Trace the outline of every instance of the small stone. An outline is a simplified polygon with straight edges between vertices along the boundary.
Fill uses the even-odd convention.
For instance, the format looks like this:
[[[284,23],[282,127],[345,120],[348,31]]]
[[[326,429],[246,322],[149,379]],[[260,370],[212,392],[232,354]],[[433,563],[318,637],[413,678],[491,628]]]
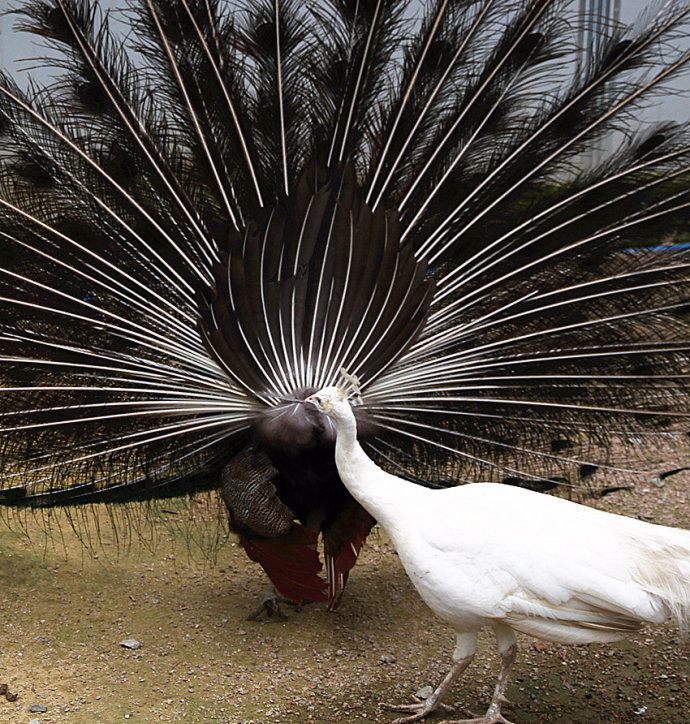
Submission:
[[[29,721],[29,724],[40,724],[40,720],[35,718]]]
[[[4,696],[8,702],[12,702],[17,701],[18,695],[9,691],[9,686],[5,683],[0,683],[0,696]]]
[[[634,714],[640,716],[640,715],[644,715],[647,711],[648,707],[646,706],[642,706],[640,707],[634,711]]]
[[[336,656],[343,656],[345,652],[344,651],[343,649],[338,649],[336,652]]]
[[[137,640],[132,638],[133,639],[126,639],[120,642],[121,646],[128,649],[135,650],[141,648],[142,644]]]
[[[418,699],[425,700],[429,698],[433,693],[433,687],[429,685],[425,685],[417,691],[415,695]]]
[[[397,659],[394,655],[390,654],[385,654],[380,657],[379,661],[384,664],[392,664],[396,663]]]
[[[29,707],[29,711],[32,713],[46,713],[48,710],[47,706],[40,704],[31,704]]]

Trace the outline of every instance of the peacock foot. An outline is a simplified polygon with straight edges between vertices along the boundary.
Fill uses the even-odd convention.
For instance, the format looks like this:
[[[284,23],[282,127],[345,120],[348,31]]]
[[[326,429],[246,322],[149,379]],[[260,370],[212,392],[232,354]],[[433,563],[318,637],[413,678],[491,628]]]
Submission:
[[[413,696],[414,703],[410,704],[394,704],[382,703],[378,706],[385,711],[411,713],[409,716],[396,719],[390,724],[405,724],[422,720],[427,716],[436,711],[440,710],[447,713],[453,711],[453,708],[440,702],[434,702],[431,697],[425,701]]]
[[[488,713],[482,717],[458,720],[444,720],[438,723],[441,724],[514,724],[506,719],[500,712],[496,713]]]
[[[500,709],[502,703],[510,703],[499,690],[495,695],[485,715],[481,717],[477,717],[468,719],[456,720],[445,720],[438,724],[513,724],[502,715]],[[472,711],[467,713],[473,714]]]
[[[246,618],[250,621],[257,621],[264,617],[268,619],[285,620],[288,618],[283,609],[284,605],[291,606],[295,611],[300,611],[302,607],[302,603],[296,602],[279,595],[275,589],[271,587],[258,608]]]

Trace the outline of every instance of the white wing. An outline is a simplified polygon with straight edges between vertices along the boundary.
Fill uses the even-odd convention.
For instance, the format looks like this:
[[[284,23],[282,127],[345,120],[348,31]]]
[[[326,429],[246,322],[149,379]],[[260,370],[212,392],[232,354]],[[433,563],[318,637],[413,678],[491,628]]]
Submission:
[[[426,497],[429,503],[417,516],[429,567],[417,574],[429,578],[428,583],[449,606],[453,605],[463,614],[503,620],[512,627],[540,637],[563,642],[613,640],[638,627],[644,621],[661,623],[674,615],[682,626],[688,621],[690,610],[690,532],[653,525],[597,510],[553,497],[498,484],[475,484],[451,490],[435,492]]]

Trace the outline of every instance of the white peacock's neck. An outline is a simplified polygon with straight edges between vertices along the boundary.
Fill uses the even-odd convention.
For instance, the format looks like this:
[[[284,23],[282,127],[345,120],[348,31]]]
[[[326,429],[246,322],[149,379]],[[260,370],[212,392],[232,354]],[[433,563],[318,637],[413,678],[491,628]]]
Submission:
[[[343,415],[336,420],[337,434],[335,452],[336,463],[340,477],[351,494],[391,535],[400,524],[400,513],[410,510],[410,498],[415,499],[427,492],[424,488],[387,473],[376,465],[365,453],[357,440],[356,420],[350,411],[347,416]]]

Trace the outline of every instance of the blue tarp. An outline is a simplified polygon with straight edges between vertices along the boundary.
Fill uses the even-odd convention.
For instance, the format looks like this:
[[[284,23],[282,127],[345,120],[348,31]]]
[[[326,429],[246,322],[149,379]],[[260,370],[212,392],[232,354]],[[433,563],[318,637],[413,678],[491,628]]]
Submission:
[[[669,245],[662,245],[651,247],[647,247],[635,249],[628,249],[626,253],[641,253],[651,251],[681,250],[686,249],[690,249],[690,242],[686,242],[682,243]]]

